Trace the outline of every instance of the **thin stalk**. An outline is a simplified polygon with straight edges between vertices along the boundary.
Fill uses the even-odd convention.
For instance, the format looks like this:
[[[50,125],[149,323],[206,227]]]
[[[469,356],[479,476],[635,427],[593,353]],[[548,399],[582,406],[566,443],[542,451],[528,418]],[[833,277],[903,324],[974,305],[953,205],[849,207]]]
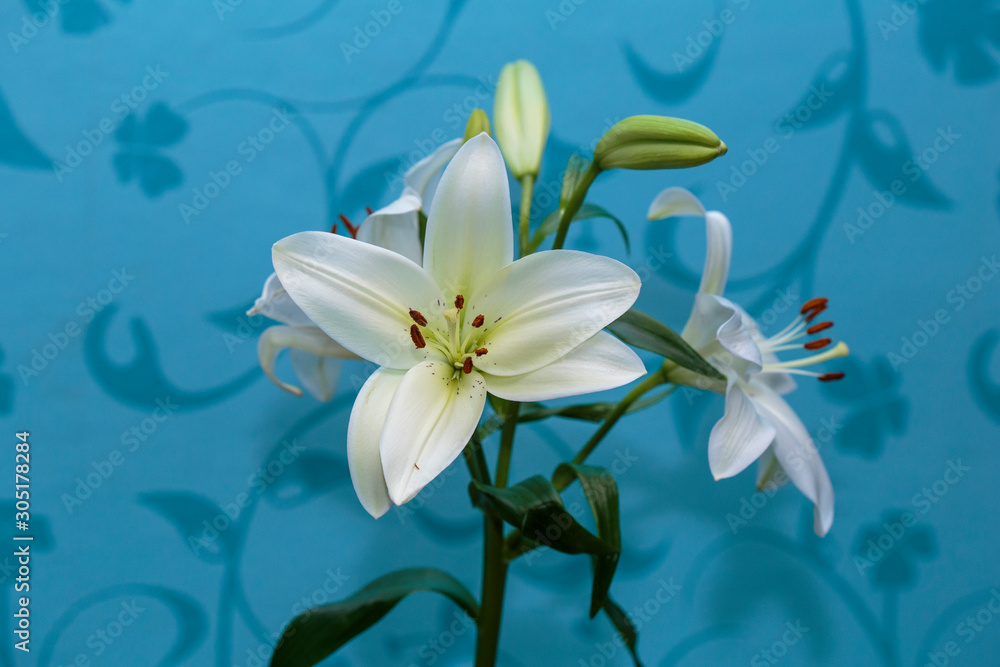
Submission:
[[[600,172],[593,163],[591,165],[580,181],[562,213],[559,227],[553,245],[553,249],[561,249],[564,245],[569,226],[578,211],[582,205],[590,187]]]
[[[482,591],[479,617],[477,621],[477,634],[475,667],[494,667],[498,648],[507,566],[503,558],[503,525],[502,520],[490,516],[484,513],[484,549]]]
[[[507,484],[515,431],[517,424],[520,403],[515,402],[509,402],[507,411],[501,433],[501,441],[497,465],[495,487],[504,488]]]
[[[522,193],[519,214],[519,225],[520,257],[528,255],[530,241],[529,237],[530,215],[533,197],[534,181],[534,175],[529,174],[522,177],[521,182]]]

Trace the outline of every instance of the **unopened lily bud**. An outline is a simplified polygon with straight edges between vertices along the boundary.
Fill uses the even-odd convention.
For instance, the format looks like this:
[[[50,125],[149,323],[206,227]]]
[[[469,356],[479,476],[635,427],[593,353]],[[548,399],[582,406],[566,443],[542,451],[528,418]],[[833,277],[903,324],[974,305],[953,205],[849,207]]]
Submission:
[[[728,149],[715,133],[703,125],[687,120],[661,116],[643,115],[626,118],[609,129],[598,143],[595,150],[594,161],[601,170],[620,168],[641,170],[656,169],[685,168],[704,164],[726,153]]]
[[[488,135],[491,135],[491,129],[489,119],[485,111],[478,108],[473,111],[468,120],[465,131],[464,138],[464,142],[484,132]]]
[[[506,65],[501,72],[495,95],[494,118],[496,137],[512,175],[519,179],[526,175],[537,176],[550,128],[550,112],[541,79],[535,67],[529,61],[522,60]]]

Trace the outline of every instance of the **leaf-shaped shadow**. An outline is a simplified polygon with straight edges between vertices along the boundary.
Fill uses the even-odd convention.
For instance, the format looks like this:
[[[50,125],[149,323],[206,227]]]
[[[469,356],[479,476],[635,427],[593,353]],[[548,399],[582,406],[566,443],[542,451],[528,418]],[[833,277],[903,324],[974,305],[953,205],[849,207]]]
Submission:
[[[988,331],[980,336],[972,346],[967,367],[967,373],[973,397],[982,409],[993,419],[1000,422],[1000,384],[991,377],[991,362],[1000,344],[1000,330]]]
[[[951,200],[937,189],[923,169],[913,159],[914,153],[901,124],[896,117],[886,111],[874,110],[862,115],[855,124],[855,131],[851,139],[851,147],[858,159],[865,174],[876,187],[884,191],[891,191],[894,183],[899,182],[905,189],[898,198],[915,205],[943,209],[950,207]]]
[[[917,560],[933,560],[938,554],[936,534],[932,526],[928,524],[905,525],[901,518],[904,512],[897,509],[884,512],[881,524],[868,524],[860,528],[854,543],[854,563],[861,573],[870,578],[872,585],[881,590],[900,590],[914,588],[919,578]]]
[[[166,104],[160,102],[151,106],[143,121],[139,121],[135,114],[131,114],[122,121],[115,135],[117,141],[124,144],[138,144],[154,147],[163,147],[173,145],[179,142],[188,131],[188,123],[184,118],[169,109]]]
[[[97,0],[59,0],[57,5],[47,0],[25,0],[25,6],[34,14],[41,14],[53,17],[58,14],[61,27],[64,32],[70,34],[89,34],[110,23],[110,16]]]
[[[712,41],[694,63],[687,64],[690,59],[678,59],[679,52],[675,52],[675,63],[678,69],[677,73],[662,73],[647,63],[629,42],[624,45],[626,60],[633,77],[648,96],[658,101],[666,103],[678,103],[686,100],[698,92],[707,80],[710,72],[716,61],[722,39],[721,35]]]
[[[177,636],[169,653],[154,664],[151,657],[148,663],[163,667],[180,664],[194,654],[207,637],[210,620],[201,605],[188,595],[163,586],[140,584],[128,584],[101,589],[76,601],[57,620],[43,641],[39,657],[39,665],[53,665],[54,652],[61,636],[83,612],[99,604],[119,600],[126,602],[136,597],[149,598],[161,602],[171,613],[176,621]]]
[[[30,530],[26,533],[14,530],[11,533],[12,536],[21,536],[27,534],[33,536],[32,545],[32,550],[49,551],[54,547],[55,543],[49,520],[45,516],[38,514],[32,511],[29,522]],[[16,509],[14,501],[5,501],[0,504],[0,511],[2,511],[4,516],[14,517]],[[31,442],[30,436],[28,441]]]
[[[135,113],[124,118],[114,136],[120,147],[113,159],[113,166],[120,182],[127,183],[138,180],[141,189],[148,198],[158,197],[168,190],[175,188],[183,181],[183,174],[173,161],[159,153],[159,149],[176,144],[183,138],[188,129],[187,121],[162,103],[156,103],[150,109],[143,120],[139,120]]]
[[[850,405],[853,409],[841,425],[834,419],[832,428],[837,448],[845,452],[871,460],[881,456],[885,439],[890,435],[900,435],[905,433],[909,414],[909,400],[899,394],[899,377],[884,358],[879,358],[867,365],[854,358],[848,358],[841,366],[846,375],[841,382],[823,384],[824,394],[842,404]]]
[[[113,157],[113,165],[120,183],[126,184],[137,178],[144,194],[149,198],[158,197],[168,190],[175,188],[183,181],[183,174],[171,159],[158,155],[145,155],[118,153]]]
[[[256,366],[236,379],[221,386],[197,392],[190,392],[179,389],[166,377],[159,363],[157,347],[147,325],[141,318],[133,318],[130,323],[132,343],[136,351],[134,359],[123,364],[114,363],[107,355],[107,339],[111,322],[118,308],[112,304],[96,315],[86,333],[84,343],[84,354],[89,371],[104,391],[122,403],[143,409],[151,409],[156,406],[156,401],[169,399],[178,404],[180,411],[203,407],[210,405],[242,390],[260,376]]]
[[[51,167],[52,161],[35,146],[31,141],[27,139],[18,126],[8,105],[0,90],[0,163],[8,164],[16,167],[28,169],[43,169]]]
[[[240,546],[243,528],[239,516],[234,520],[212,501],[199,495],[186,492],[152,492],[139,495],[139,502],[160,514],[176,528],[185,544],[195,556],[213,564],[225,563],[235,556]]]
[[[808,89],[789,113],[779,123],[785,122],[797,129],[819,127],[835,120],[844,110],[858,101],[862,90],[862,81],[859,75],[861,66],[860,59],[849,49],[843,49],[832,54],[821,64]]]
[[[1000,67],[990,47],[1000,47],[1000,9],[993,0],[952,0],[948,2],[930,2],[920,5],[921,14],[919,32],[920,48],[926,60],[935,71],[943,72],[953,60],[955,80],[962,85],[980,85],[994,81],[1000,74]]]

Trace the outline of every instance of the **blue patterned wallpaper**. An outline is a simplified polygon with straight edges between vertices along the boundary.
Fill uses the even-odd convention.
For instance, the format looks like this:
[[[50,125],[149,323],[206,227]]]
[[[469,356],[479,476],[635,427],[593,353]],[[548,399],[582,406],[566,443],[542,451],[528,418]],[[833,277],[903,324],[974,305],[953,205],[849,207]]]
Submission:
[[[552,208],[563,165],[572,152],[589,150],[609,125],[636,112],[675,115],[705,122],[731,147],[727,157],[691,171],[610,173],[592,189],[592,200],[618,213],[632,234],[632,253],[600,222],[580,224],[569,246],[611,254],[635,268],[645,280],[638,306],[679,328],[690,307],[704,250],[703,231],[695,225],[645,222],[646,205],[666,185],[686,186],[732,219],[735,239],[731,293],[767,326],[784,327],[788,305],[827,295],[839,334],[853,348],[844,383],[803,387],[791,400],[821,448],[837,493],[837,517],[828,538],[813,536],[809,503],[794,491],[756,492],[752,473],[715,484],[708,470],[705,444],[722,399],[688,391],[616,428],[595,461],[620,468],[625,550],[612,592],[640,627],[640,650],[646,665],[993,665],[1000,650],[1000,543],[995,475],[1000,458],[1000,133],[1000,7],[986,0],[691,1],[687,2],[356,0],[5,0],[0,9],[0,256],[7,285],[0,336],[0,413],[5,429],[4,479],[13,479],[14,432],[30,430],[33,456],[32,652],[16,652],[10,631],[0,643],[3,665],[263,665],[282,626],[304,608],[345,596],[379,574],[402,566],[439,565],[478,591],[481,524],[467,502],[467,472],[457,463],[410,504],[374,522],[353,497],[343,439],[353,397],[370,368],[348,361],[331,404],[286,395],[261,376],[254,350],[265,320],[243,315],[269,272],[271,243],[295,231],[328,228],[341,212],[354,219],[394,198],[405,167],[462,130],[472,108],[489,108],[501,65],[524,56],[538,65],[552,106],[553,130],[539,182],[538,220]],[[541,551],[512,568],[501,647],[503,665],[631,665],[606,619],[587,620],[588,564],[582,559]],[[474,632],[449,602],[418,594],[324,665],[469,665]],[[591,431],[586,424],[552,421],[524,430],[512,475],[551,469]],[[0,556],[1,611],[13,628],[15,556]],[[13,482],[6,483],[3,517],[13,517]]]

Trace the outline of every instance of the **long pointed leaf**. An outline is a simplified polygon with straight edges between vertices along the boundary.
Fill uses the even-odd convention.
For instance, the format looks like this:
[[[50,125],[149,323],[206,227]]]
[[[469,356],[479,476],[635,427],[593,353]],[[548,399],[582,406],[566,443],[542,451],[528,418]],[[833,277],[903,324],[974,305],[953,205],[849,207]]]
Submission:
[[[624,611],[610,597],[606,598],[602,607],[631,653],[634,663],[636,667],[643,667],[637,652],[638,633],[635,627]]]
[[[715,379],[722,380],[726,379],[678,334],[666,325],[652,317],[633,308],[629,310],[607,328],[625,343],[657,354],[699,374]]]
[[[603,218],[612,221],[618,229],[623,239],[627,253],[631,252],[630,240],[627,229],[622,221],[604,208],[594,204],[583,204],[573,218],[573,223],[588,219]],[[530,251],[534,252],[547,238],[558,230],[561,214],[561,209],[553,212],[543,220],[536,230],[529,244]]]

